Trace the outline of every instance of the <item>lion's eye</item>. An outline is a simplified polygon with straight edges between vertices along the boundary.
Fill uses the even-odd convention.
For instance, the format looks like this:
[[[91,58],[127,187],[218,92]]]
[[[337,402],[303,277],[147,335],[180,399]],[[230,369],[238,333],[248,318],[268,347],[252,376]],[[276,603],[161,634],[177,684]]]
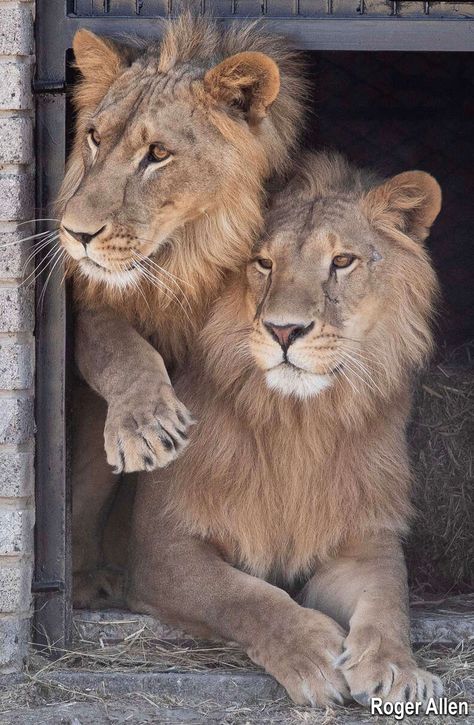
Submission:
[[[94,147],[99,147],[101,140],[100,136],[96,129],[92,128],[88,130],[88,136],[91,143]]]
[[[271,270],[273,265],[272,261],[268,258],[258,257],[255,261],[260,268],[266,270]]]
[[[148,152],[148,161],[151,163],[161,163],[170,159],[172,155],[162,144],[156,143],[150,145]]]
[[[332,261],[333,268],[340,269],[346,268],[350,266],[354,261],[356,259],[355,255],[349,254],[341,254],[335,256]]]

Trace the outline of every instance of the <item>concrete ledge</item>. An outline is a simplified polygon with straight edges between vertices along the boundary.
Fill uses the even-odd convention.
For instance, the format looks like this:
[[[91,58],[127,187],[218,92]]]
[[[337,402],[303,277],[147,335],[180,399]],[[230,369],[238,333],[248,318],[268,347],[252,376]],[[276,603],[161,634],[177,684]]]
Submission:
[[[158,639],[171,642],[178,642],[186,638],[185,632],[161,623],[151,616],[133,613],[122,610],[104,610],[100,611],[76,610],[74,614],[74,627],[79,638],[91,642],[120,642],[143,628]],[[466,643],[474,639],[474,597],[471,598],[472,606],[470,611],[460,611],[458,599],[466,603],[466,598],[451,598],[445,609],[433,610],[428,608],[416,607],[411,609],[412,626],[411,630],[412,642],[417,646],[433,643],[456,646],[462,642]]]
[[[83,671],[56,670],[40,680],[51,685],[57,684],[70,689],[92,692],[98,690],[109,695],[122,694],[128,692],[143,692],[151,694],[156,693],[162,696],[177,697],[186,697],[187,701],[203,701],[211,699],[221,703],[238,703],[242,706],[256,704],[262,700],[276,700],[285,696],[285,690],[270,676],[260,672],[246,673],[217,672],[209,673],[192,673],[162,672],[144,673],[110,672],[102,673]]]
[[[96,692],[106,696],[133,693],[159,694],[161,698],[165,697],[186,699],[186,704],[209,701],[217,702],[221,706],[236,703],[241,707],[257,705],[263,701],[277,701],[283,698],[289,701],[283,688],[268,674],[257,672],[215,672],[206,673],[154,672],[146,673],[111,672],[100,673],[89,671],[56,670],[42,676],[40,681],[49,686],[56,686],[74,691],[87,692],[89,696]],[[472,679],[464,681],[460,680],[450,685],[450,697],[458,695],[467,698],[474,696],[474,683]]]
[[[459,612],[451,610],[442,611],[411,610],[411,635],[413,643],[419,645],[435,643],[446,645],[457,645],[474,641],[474,608],[469,612]]]
[[[140,629],[144,628],[152,635],[158,639],[169,642],[178,642],[186,639],[186,634],[182,631],[160,622],[156,619],[148,615],[137,614],[123,610],[110,610],[97,611],[83,610],[75,610],[73,618],[74,631],[78,638],[88,642],[100,644],[101,641],[113,643],[122,641],[131,636]]]
[[[181,696],[171,695],[160,688],[155,692],[141,691],[123,692],[118,682],[114,695],[102,691],[82,692],[76,688],[69,690],[60,679],[56,682],[9,676],[0,679],[0,709],[3,698],[6,707],[2,709],[1,725],[36,725],[40,723],[62,723],[66,725],[108,725],[112,723],[125,723],[132,725],[185,723],[219,725],[227,724],[252,725],[296,725],[304,722],[316,725],[373,725],[376,720],[356,705],[340,713],[334,710],[335,719],[324,709],[295,708],[286,696],[271,701],[258,699],[258,703],[242,705],[233,699],[222,701],[221,696],[206,699],[207,689],[204,685],[202,697],[189,699],[184,691]],[[454,723],[451,719],[442,725],[464,725],[464,720],[458,718]],[[200,687],[204,684],[200,677],[197,681]],[[129,679],[128,683],[133,687],[134,681]]]

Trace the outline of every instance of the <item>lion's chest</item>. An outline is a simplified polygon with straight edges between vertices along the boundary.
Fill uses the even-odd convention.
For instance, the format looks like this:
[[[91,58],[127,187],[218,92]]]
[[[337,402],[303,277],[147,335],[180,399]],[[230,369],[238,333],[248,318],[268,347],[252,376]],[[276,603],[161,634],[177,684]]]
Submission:
[[[180,489],[179,515],[193,534],[210,541],[229,562],[259,577],[291,583],[296,578],[310,572],[318,561],[324,559],[337,548],[347,531],[348,511],[338,484],[328,479],[326,463],[312,453],[294,446],[292,457],[280,459],[278,466],[272,465],[259,446],[240,447],[224,468],[222,458],[212,470],[204,464],[205,471]]]
[[[226,400],[206,393],[196,378],[189,390],[178,387],[178,393],[198,416],[199,422],[185,455],[178,459],[168,471],[168,506],[187,532],[212,542],[229,562],[260,577],[289,583],[313,570],[317,563],[337,554],[348,539],[383,529],[404,531],[409,507],[407,494],[408,476],[403,430],[397,426],[397,434],[385,432],[386,423],[379,429],[375,425],[368,433],[365,427],[346,429],[330,416],[302,416],[275,408],[265,424],[256,426],[247,415],[239,417]]]

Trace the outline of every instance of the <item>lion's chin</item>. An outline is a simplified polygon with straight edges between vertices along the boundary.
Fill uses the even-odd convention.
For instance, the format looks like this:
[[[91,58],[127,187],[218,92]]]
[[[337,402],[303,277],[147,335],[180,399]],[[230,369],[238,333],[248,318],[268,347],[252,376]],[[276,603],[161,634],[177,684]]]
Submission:
[[[267,384],[270,388],[277,391],[286,396],[293,396],[303,399],[307,399],[316,396],[333,384],[333,377],[328,374],[324,375],[311,373],[299,368],[285,364],[281,364],[266,372],[265,376]]]
[[[86,256],[79,261],[79,268],[83,275],[96,282],[101,282],[111,287],[123,289],[134,285],[139,276],[137,270],[133,268],[125,268],[112,271],[100,265]]]

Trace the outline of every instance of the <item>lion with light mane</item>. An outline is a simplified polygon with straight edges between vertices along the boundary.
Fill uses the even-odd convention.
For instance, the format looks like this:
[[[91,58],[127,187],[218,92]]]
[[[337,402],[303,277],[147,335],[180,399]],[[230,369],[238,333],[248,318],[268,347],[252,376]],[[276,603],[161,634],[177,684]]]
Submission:
[[[179,365],[201,328],[210,304],[218,296],[229,273],[241,266],[261,228],[266,182],[285,172],[301,130],[305,89],[300,59],[282,38],[268,36],[253,24],[224,30],[208,18],[193,18],[189,14],[164,24],[162,42],[125,45],[81,29],[74,38],[74,54],[81,78],[74,91],[77,119],[74,144],[61,194],[60,242],[68,253],[76,300],[76,362],[85,380],[108,404],[81,391],[76,409],[73,464],[73,567],[76,574],[75,598],[78,604],[88,605],[94,589],[89,574],[101,564],[100,540],[102,524],[119,473],[165,466],[185,448],[192,418],[173,392],[168,373]],[[103,455],[104,427],[107,462]]]
[[[185,453],[163,472],[142,477],[136,498],[127,602],[132,611],[145,611],[197,634],[236,641],[286,688],[296,704],[342,703],[348,696],[365,705],[373,695],[389,701],[423,701],[442,692],[440,679],[417,667],[410,645],[406,574],[401,544],[410,516],[409,471],[405,434],[414,374],[431,349],[430,322],[438,284],[423,243],[441,207],[441,189],[427,172],[406,172],[383,182],[350,166],[339,155],[309,155],[301,170],[276,199],[269,217],[267,232],[244,271],[237,274],[215,304],[188,366],[175,383],[178,395],[200,419]]]

